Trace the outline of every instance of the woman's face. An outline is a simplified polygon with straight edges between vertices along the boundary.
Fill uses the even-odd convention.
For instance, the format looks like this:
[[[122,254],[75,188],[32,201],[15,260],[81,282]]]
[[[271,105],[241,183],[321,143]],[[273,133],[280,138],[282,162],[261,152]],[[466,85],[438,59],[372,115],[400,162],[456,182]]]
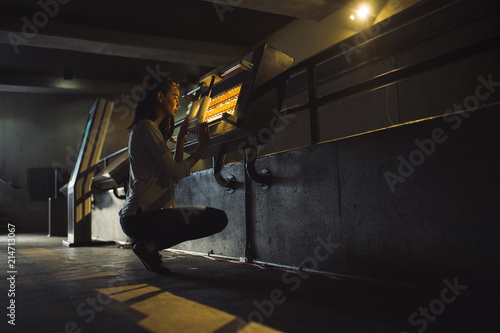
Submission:
[[[161,102],[162,110],[164,113],[165,117],[170,117],[175,118],[176,113],[180,107],[179,100],[179,91],[178,87],[172,87],[167,93],[163,95],[163,99]]]

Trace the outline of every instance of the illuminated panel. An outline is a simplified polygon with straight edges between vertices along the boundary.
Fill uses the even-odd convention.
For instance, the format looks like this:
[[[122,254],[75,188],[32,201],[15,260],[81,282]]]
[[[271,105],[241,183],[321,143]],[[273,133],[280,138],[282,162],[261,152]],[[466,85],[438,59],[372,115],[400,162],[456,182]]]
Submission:
[[[235,110],[237,102],[241,89],[242,84],[241,83],[213,97],[212,98],[208,109],[206,115],[206,121],[211,122],[220,118],[221,118],[224,113],[227,113],[231,115],[234,115]]]

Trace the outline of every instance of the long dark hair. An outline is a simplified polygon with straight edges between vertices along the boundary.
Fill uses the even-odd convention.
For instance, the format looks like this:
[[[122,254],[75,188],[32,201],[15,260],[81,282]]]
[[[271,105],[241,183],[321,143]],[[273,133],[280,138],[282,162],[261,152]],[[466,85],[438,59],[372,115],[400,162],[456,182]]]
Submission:
[[[159,103],[157,96],[158,92],[162,92],[165,96],[172,88],[180,86],[170,76],[159,82],[150,82],[145,86],[140,99],[135,109],[133,121],[127,129],[132,129],[138,122],[144,119],[148,119],[152,121],[156,120],[158,116],[156,107]],[[160,123],[159,128],[163,135],[166,141],[172,136],[174,129],[175,121],[174,117],[167,117]]]

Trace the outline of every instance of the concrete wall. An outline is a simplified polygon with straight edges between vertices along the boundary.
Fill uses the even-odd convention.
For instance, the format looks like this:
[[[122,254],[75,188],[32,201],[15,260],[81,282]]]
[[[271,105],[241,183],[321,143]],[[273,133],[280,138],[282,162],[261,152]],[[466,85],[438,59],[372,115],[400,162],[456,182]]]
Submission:
[[[92,105],[98,96],[12,93],[0,93],[0,174],[22,188],[16,191],[4,183],[0,183],[0,215],[4,220],[15,223],[19,230],[29,232],[47,232],[48,226],[48,202],[35,202],[30,200],[27,178],[27,170],[32,168],[51,167],[71,170],[75,162],[87,118]],[[108,135],[105,140],[102,156],[109,154],[127,145],[128,135],[126,128],[130,118],[123,118],[123,113],[116,112],[113,116]],[[112,100],[112,96],[103,96],[108,98]]]
[[[303,266],[337,274],[399,283],[440,286],[443,279],[457,276],[475,292],[487,294],[492,282],[499,280],[500,268],[495,264],[499,259],[500,247],[497,238],[500,227],[500,213],[496,207],[499,201],[498,188],[500,180],[493,158],[500,147],[496,124],[500,121],[500,105],[493,110],[484,110],[423,121],[263,157],[256,162],[257,170],[268,169],[273,173],[273,185],[265,192],[254,182],[248,190],[246,214],[242,187],[229,195],[211,177],[210,170],[201,171],[176,185],[177,205],[203,204],[225,209],[230,219],[229,228],[220,234],[203,240],[187,242],[178,248],[205,253],[213,249],[215,253],[236,257],[244,256],[245,224],[249,223],[252,231],[250,235],[255,260],[298,267]],[[242,163],[237,163],[226,168],[237,174],[238,181],[242,182]],[[315,260],[315,249],[322,244],[330,244],[331,254],[319,250],[320,260]]]
[[[96,190],[93,193],[92,218],[92,239],[99,241],[116,241],[122,243],[130,243],[130,239],[123,233],[119,220],[119,216],[118,214],[123,205],[124,200],[119,199],[114,195],[112,190],[104,192],[100,192]]]
[[[194,172],[188,177],[183,179],[176,185],[175,190],[176,202],[177,206],[188,205],[196,205],[207,206],[221,209],[226,211],[229,220],[232,221],[222,233],[199,240],[179,244],[176,248],[189,251],[205,253],[212,252],[217,255],[223,255],[233,257],[243,257],[245,253],[246,236],[245,235],[246,226],[245,209],[245,196],[244,185],[245,177],[244,170],[241,163],[235,163],[224,167],[222,171],[223,176],[227,177],[233,175],[238,183],[234,193],[229,193],[215,182],[212,169]]]

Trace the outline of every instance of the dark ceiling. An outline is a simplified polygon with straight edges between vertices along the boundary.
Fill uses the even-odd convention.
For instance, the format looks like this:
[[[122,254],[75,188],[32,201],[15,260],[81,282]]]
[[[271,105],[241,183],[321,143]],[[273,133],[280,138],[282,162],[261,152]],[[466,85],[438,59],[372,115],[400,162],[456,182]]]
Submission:
[[[194,83],[202,75],[215,67],[221,66],[243,55],[276,31],[298,18],[318,20],[346,5],[346,0],[287,0],[107,0],[45,0],[39,1],[17,0],[0,0],[0,91],[49,92],[116,92],[132,82],[140,82],[148,67],[168,71],[184,84]],[[81,85],[62,84],[85,80],[90,90]]]

